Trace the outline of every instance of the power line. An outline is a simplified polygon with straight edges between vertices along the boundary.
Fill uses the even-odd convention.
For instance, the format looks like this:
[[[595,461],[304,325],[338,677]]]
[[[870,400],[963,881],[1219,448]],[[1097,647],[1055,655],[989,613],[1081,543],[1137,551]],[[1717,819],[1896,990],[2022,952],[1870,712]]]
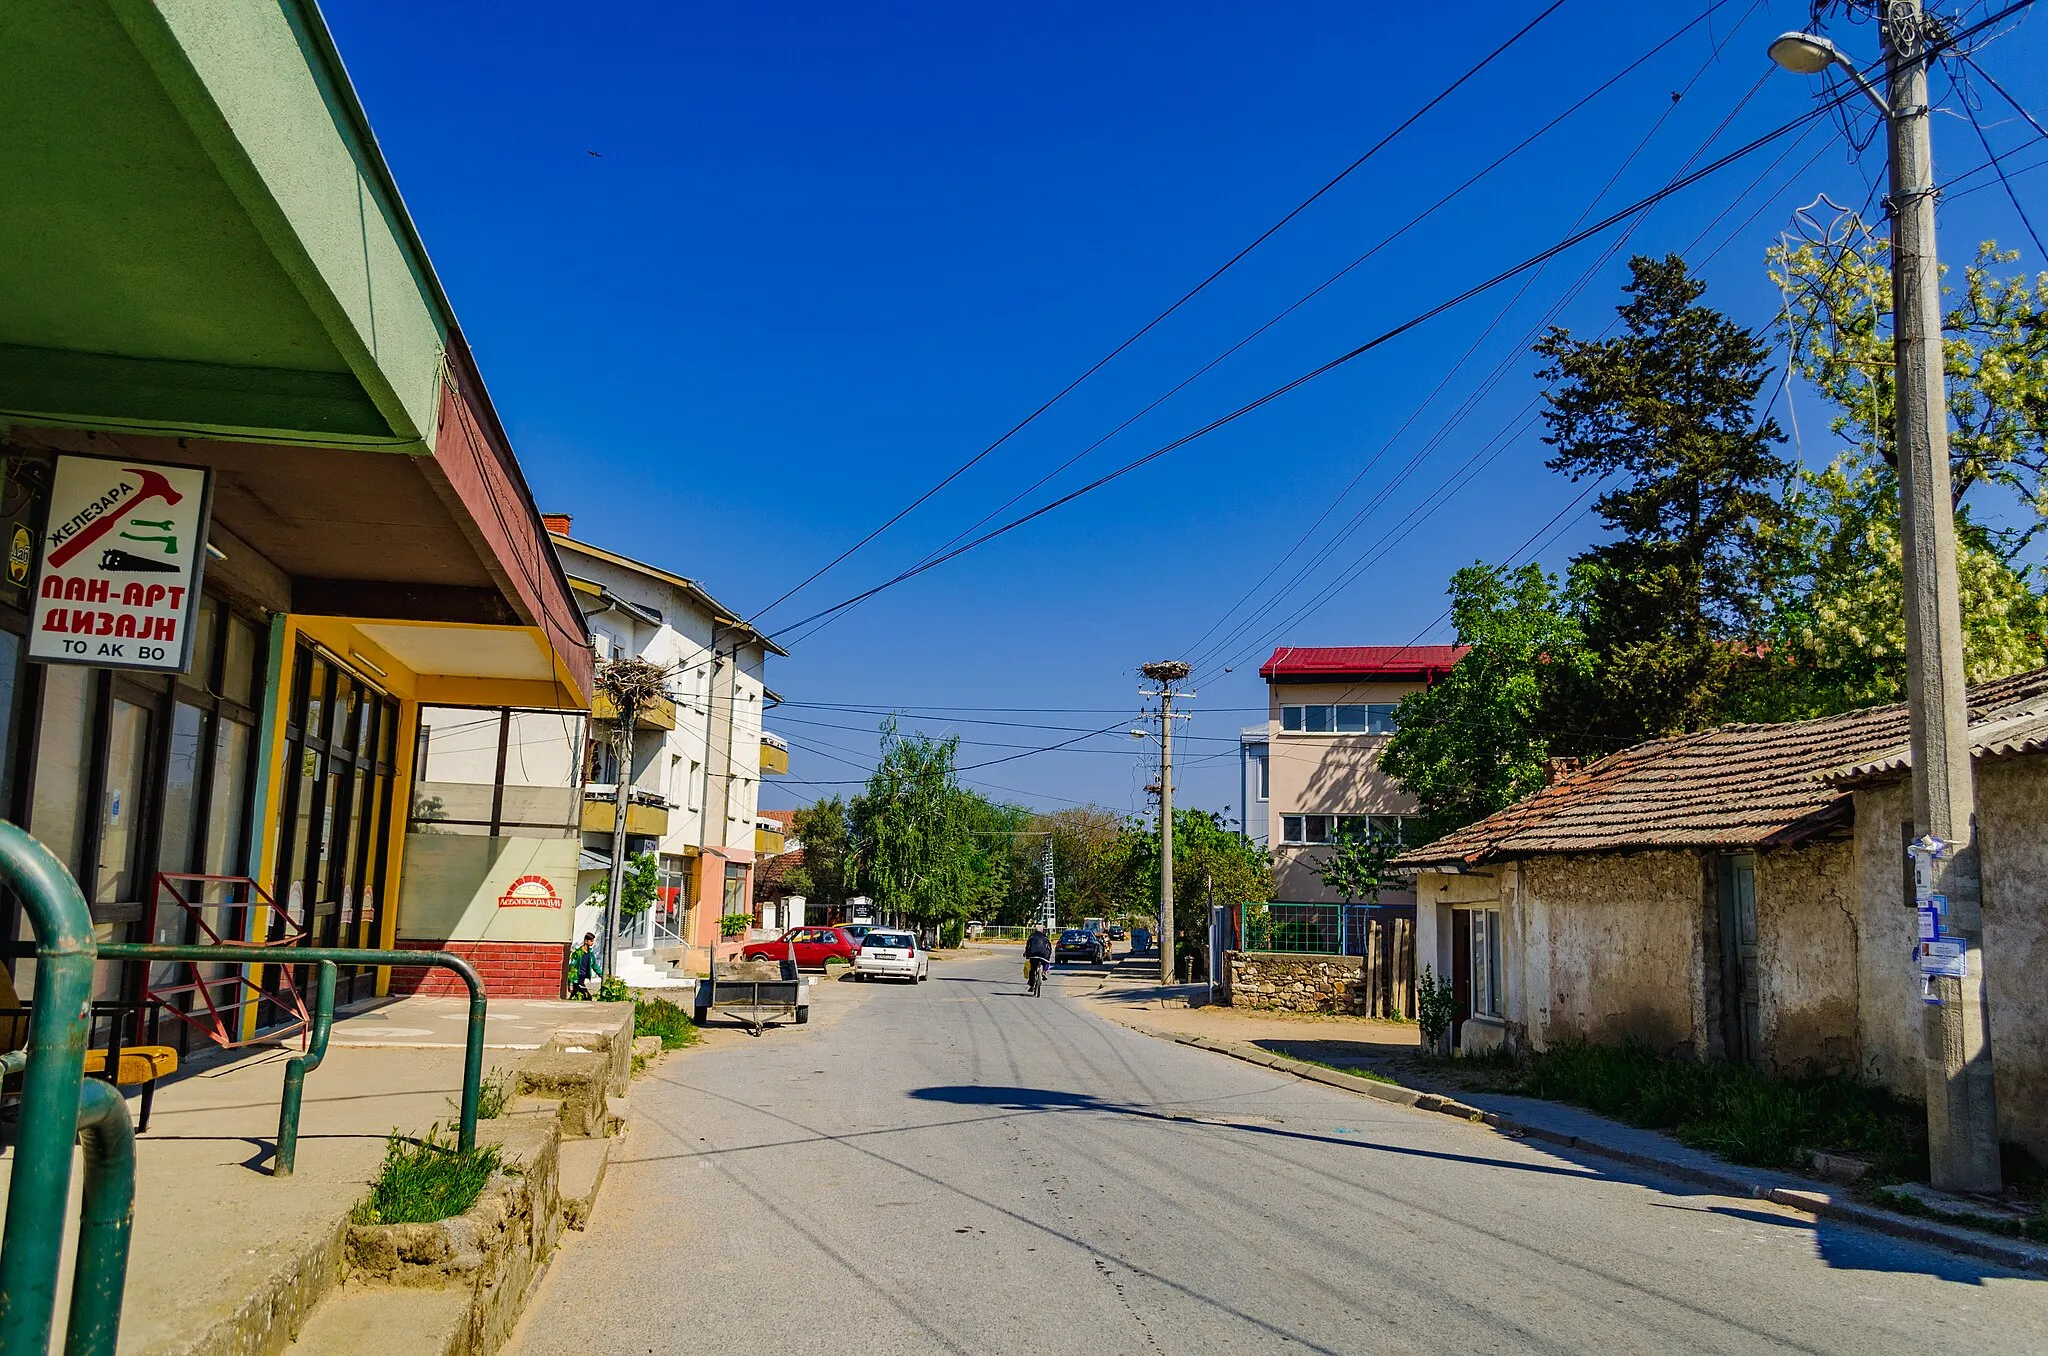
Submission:
[[[1706,9],[1499,156],[1348,263],[1101,436],[1087,444],[924,558],[925,563],[950,549],[1153,412],[1168,401],[1395,242],[1575,114],[1701,23],[1732,0],[1716,0]],[[790,638],[789,644],[801,643],[845,614],[842,610],[825,616],[812,629]],[[1313,531],[1346,495],[1340,494],[1309,530]],[[1672,105],[1657,119],[1660,127]],[[1761,0],[1754,0],[1745,20]]]
[[[1564,4],[1566,0],[1556,0],[1380,139],[1354,161],[1257,236],[1213,272],[1082,373],[1043,404],[902,509],[755,614],[759,619],[854,554],[972,468],[1174,313],[1338,185],[1404,132],[1522,39]]]
[[[1583,242],[1825,115],[1836,103],[1831,101],[1768,132],[1644,198],[1390,328],[1197,429],[1171,441],[1082,486],[929,561],[916,565],[881,583],[785,627],[778,635],[844,610],[1025,525],[1239,419],[1345,365],[1437,317]]]
[[[1951,75],[1950,85],[1957,93],[1964,112],[2013,208],[2034,244],[2039,258],[2048,261],[2048,248],[2044,248],[2042,241],[2005,172],[2001,157],[1994,151],[1973,107],[1969,91],[1959,88]],[[1970,69],[1976,69],[1973,62]]]

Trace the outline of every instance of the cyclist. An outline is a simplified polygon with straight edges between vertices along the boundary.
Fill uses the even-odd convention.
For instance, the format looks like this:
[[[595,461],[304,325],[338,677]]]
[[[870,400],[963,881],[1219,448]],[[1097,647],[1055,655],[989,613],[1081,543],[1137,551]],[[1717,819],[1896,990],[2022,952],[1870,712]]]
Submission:
[[[1027,979],[1031,993],[1036,996],[1039,992],[1047,969],[1053,957],[1053,947],[1047,932],[1042,928],[1034,928],[1025,944],[1024,952],[1027,963]]]

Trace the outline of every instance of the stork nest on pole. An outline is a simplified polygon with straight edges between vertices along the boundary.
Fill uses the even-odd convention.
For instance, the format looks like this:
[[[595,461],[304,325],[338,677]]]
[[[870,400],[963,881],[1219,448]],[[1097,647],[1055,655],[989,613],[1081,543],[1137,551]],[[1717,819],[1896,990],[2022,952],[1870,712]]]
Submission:
[[[623,723],[633,721],[659,697],[665,696],[668,672],[665,667],[641,658],[629,658],[610,661],[598,666],[595,677],[596,688],[611,700]]]
[[[1170,683],[1182,681],[1188,677],[1192,667],[1184,661],[1158,661],[1142,665],[1139,671],[1147,678],[1155,682]]]

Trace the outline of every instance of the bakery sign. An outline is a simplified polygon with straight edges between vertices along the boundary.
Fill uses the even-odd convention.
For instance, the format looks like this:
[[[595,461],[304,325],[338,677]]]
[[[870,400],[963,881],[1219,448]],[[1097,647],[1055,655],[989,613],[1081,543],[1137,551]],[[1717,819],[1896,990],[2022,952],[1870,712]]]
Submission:
[[[211,473],[207,469],[65,454],[56,459],[45,528],[39,543],[29,655],[32,660],[181,673],[190,666],[191,628],[197,612],[210,516]]]
[[[516,880],[497,900],[499,908],[538,908],[561,909],[564,903],[551,881],[543,875],[525,875]]]

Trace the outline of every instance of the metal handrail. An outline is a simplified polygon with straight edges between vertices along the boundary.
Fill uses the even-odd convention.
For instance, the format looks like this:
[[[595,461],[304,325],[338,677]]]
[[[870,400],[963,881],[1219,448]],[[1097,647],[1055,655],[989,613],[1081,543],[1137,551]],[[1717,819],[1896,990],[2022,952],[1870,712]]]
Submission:
[[[470,1000],[458,1146],[463,1152],[473,1148],[481,1086],[487,998],[481,978],[465,960],[450,953],[329,947],[268,947],[243,943],[200,944],[104,943],[97,948],[102,960],[195,961],[245,965],[323,964],[409,968],[442,968],[454,971],[466,985]],[[273,1176],[288,1176],[293,1168],[281,1150],[287,1136],[295,1146],[303,1075],[319,1063],[300,1064],[296,1083],[289,1065],[280,1118],[280,1153],[273,1166]],[[315,1041],[324,1055],[326,1027],[331,1026],[333,1004],[332,975],[323,971],[315,1016]]]
[[[36,938],[36,968],[16,1147],[0,1251],[0,1356],[39,1356],[49,1350],[64,1229],[52,1225],[63,1217],[69,1190],[73,1144],[83,1128],[87,1141],[85,1200],[66,1346],[67,1356],[110,1356],[114,1349],[132,1216],[134,1164],[126,1105],[115,1088],[83,1079],[96,950],[90,914],[74,878],[48,850],[15,824],[0,822],[0,876],[22,900]]]

